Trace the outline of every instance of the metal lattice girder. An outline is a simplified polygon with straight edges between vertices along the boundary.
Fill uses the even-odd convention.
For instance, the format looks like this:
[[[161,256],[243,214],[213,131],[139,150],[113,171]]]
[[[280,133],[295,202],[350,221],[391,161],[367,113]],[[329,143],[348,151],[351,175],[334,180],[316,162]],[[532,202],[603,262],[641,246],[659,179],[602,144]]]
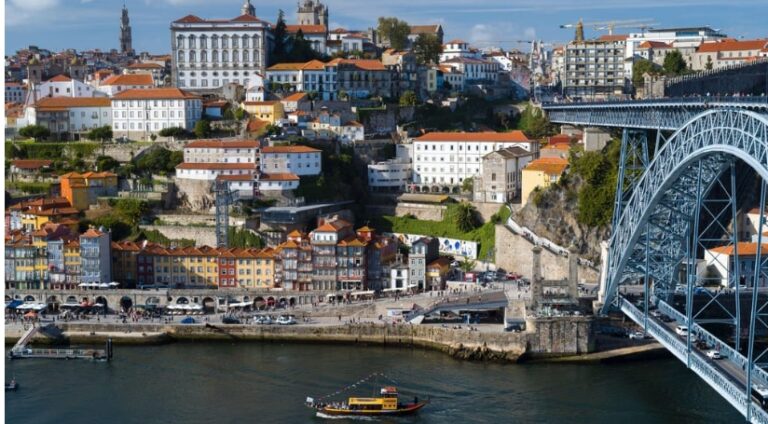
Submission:
[[[690,120],[708,110],[734,109],[751,110],[762,114],[768,112],[768,97],[730,97],[716,98],[701,97],[697,98],[683,98],[657,99],[641,101],[587,103],[555,104],[545,104],[543,107],[552,123],[590,126],[647,129],[676,131],[681,128]]]
[[[215,203],[215,226],[217,247],[229,247],[228,239],[229,217],[229,206],[232,202],[232,195],[229,189],[228,183],[225,181],[218,181],[214,183]]]

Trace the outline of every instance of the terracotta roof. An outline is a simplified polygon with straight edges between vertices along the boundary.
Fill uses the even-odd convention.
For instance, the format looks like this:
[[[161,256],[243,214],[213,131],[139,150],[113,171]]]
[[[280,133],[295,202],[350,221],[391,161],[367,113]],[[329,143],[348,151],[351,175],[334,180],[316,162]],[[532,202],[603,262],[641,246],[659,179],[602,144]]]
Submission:
[[[577,142],[580,138],[576,136],[570,136],[566,134],[559,134],[552,136],[548,139],[549,144],[569,144]]]
[[[357,229],[358,232],[372,232],[376,230],[366,225],[362,227]]]
[[[186,16],[175,21],[173,22],[176,23],[202,23],[206,21],[194,15],[191,15],[191,14]]]
[[[737,246],[737,252],[739,256],[752,256],[756,255],[757,251],[757,242],[738,242]],[[730,245],[726,246],[721,246],[710,249],[713,252],[719,254],[724,254],[729,256],[733,255],[734,251],[734,245]],[[765,256],[768,255],[768,244],[762,244],[761,249],[761,256]]]
[[[201,139],[190,142],[183,147],[186,148],[256,148],[260,147],[260,143],[258,141],[254,140],[239,139],[235,140],[207,139]]]
[[[114,75],[104,80],[100,85],[104,85],[108,86],[111,85],[134,86],[153,86],[154,82],[153,78],[151,74],[124,74],[119,75]]]
[[[160,69],[164,69],[165,67],[159,64],[152,62],[148,63],[137,63],[131,64],[126,67],[129,69],[143,69],[147,68]]]
[[[216,180],[219,181],[219,180],[224,181],[253,181],[254,179],[253,175],[249,174],[242,174],[240,175],[221,175],[217,176]]]
[[[38,110],[43,111],[47,109],[64,109],[78,107],[111,107],[111,100],[107,97],[46,97],[38,100],[35,106]]]
[[[294,230],[287,235],[289,237],[303,237],[303,235],[305,234],[298,230]]]
[[[337,244],[340,246],[363,247],[367,245],[367,242],[359,239],[353,236],[349,238],[341,241]]]
[[[326,64],[318,60],[312,60],[312,61],[300,63],[279,63],[267,68],[267,71],[296,70],[323,70]],[[335,65],[337,62],[330,61],[328,65]]]
[[[261,153],[310,153],[321,152],[321,150],[302,145],[293,145],[289,146],[270,146],[261,148]]]
[[[72,81],[70,77],[66,76],[67,75],[59,74],[61,75],[57,75],[46,81],[49,82],[67,82]]]
[[[261,174],[260,179],[262,181],[297,181],[301,179],[295,174],[291,173],[272,173],[270,174]]]
[[[436,267],[445,267],[450,266],[450,262],[449,258],[445,257],[439,257],[439,258],[433,261],[427,265],[427,268]]]
[[[432,142],[443,141],[452,142],[450,141],[469,142],[525,142],[532,143],[536,141],[530,140],[521,130],[514,130],[509,132],[493,132],[489,131],[483,132],[430,132],[415,139],[415,141],[428,141]]]
[[[237,169],[252,170],[256,168],[254,163],[200,163],[184,162],[176,166],[176,169],[189,169],[212,170],[230,170]]]
[[[17,168],[22,169],[38,169],[42,167],[46,167],[51,165],[53,161],[49,160],[20,159],[16,159],[12,161],[12,165]]]
[[[625,34],[613,34],[611,35],[603,35],[598,38],[599,41],[605,41],[609,42],[616,41],[626,41],[629,35]]]
[[[454,39],[450,41],[444,44],[467,44],[466,42],[460,39]]]
[[[347,65],[352,65],[358,68],[365,70],[385,71],[386,69],[382,62],[380,60],[368,59],[343,59],[340,63]]]
[[[93,228],[91,228],[81,235],[81,237],[86,238],[97,238],[103,235],[104,233],[100,231]]]
[[[246,130],[250,133],[255,133],[260,131],[269,125],[271,124],[267,121],[264,121],[257,118],[251,118],[248,122]]]
[[[665,42],[653,41],[645,41],[638,46],[639,49],[645,49],[650,48],[661,49],[672,48],[674,47],[670,44],[664,43]]]
[[[560,158],[540,158],[529,163],[523,170],[526,171],[541,171],[548,175],[561,175],[568,165],[568,160]]]
[[[354,120],[352,120],[347,122],[342,126],[350,126],[359,127],[363,127],[364,125]]]
[[[283,98],[282,101],[286,102],[293,102],[300,101],[305,98],[307,97],[307,93],[303,92],[297,92]]]
[[[280,102],[276,100],[270,100],[268,101],[248,101],[244,102],[244,105],[249,106],[272,106]]]
[[[739,40],[729,39],[724,41],[712,42],[706,42],[699,45],[697,52],[702,53],[729,51],[758,50],[765,48],[768,43],[768,40],[764,39],[748,40]]]
[[[415,34],[430,33],[437,33],[440,25],[436,24],[434,25],[414,25],[410,26],[410,34],[417,35]]]
[[[303,34],[325,34],[328,28],[324,25],[286,25],[286,33],[297,33],[300,28]]]
[[[544,147],[542,150],[561,150],[566,151],[570,150],[570,145],[568,144],[562,143],[559,143],[555,144],[550,144]]]
[[[121,92],[112,97],[114,99],[200,99],[200,97],[179,89],[177,88],[153,88],[151,89],[132,89]]]

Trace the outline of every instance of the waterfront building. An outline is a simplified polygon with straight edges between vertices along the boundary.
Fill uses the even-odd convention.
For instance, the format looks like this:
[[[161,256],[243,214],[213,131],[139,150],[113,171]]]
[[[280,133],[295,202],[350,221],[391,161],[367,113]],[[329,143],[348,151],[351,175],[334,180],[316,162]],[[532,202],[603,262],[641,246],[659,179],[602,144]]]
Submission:
[[[116,138],[124,136],[134,139],[147,139],[153,134],[157,135],[162,129],[176,127],[180,127],[187,131],[193,131],[196,123],[202,116],[202,98],[177,88],[154,88],[152,89],[134,89],[123,91],[113,96],[111,101],[112,111],[112,123],[113,133]]]
[[[387,286],[383,290],[384,292],[397,291],[406,291],[410,289],[409,276],[409,269],[408,264],[401,261],[399,261],[385,268],[389,270],[389,280]]]
[[[524,206],[535,189],[543,189],[557,182],[569,164],[567,159],[549,157],[537,159],[529,163],[522,171],[522,179],[521,202]]]
[[[83,137],[91,130],[95,128],[112,125],[110,98],[102,97],[49,97],[38,100],[34,105],[27,108],[27,123],[31,125],[39,125],[48,129],[52,137],[58,140],[77,140]]]
[[[276,272],[275,277],[277,286],[286,290],[291,290],[304,291],[313,289],[312,282],[313,278],[312,247],[306,234],[296,230],[287,235],[287,240],[283,243],[277,246],[276,250],[279,261],[276,267]]]
[[[76,289],[80,281],[80,269],[81,261],[79,240],[77,236],[63,236],[49,239],[47,243],[48,269],[49,287],[54,290],[63,289]]]
[[[522,186],[522,170],[529,163],[535,159],[535,153],[519,147],[510,147],[489,153],[482,157],[481,172],[473,181],[473,197],[475,201],[482,202],[500,203],[505,204],[520,198]]]
[[[450,259],[447,257],[439,257],[428,264],[426,269],[427,285],[427,290],[444,290],[446,281],[450,270]]]
[[[626,35],[614,35],[610,36],[603,36],[596,40],[571,41],[565,48],[563,81],[562,79],[563,95],[570,97],[597,98],[606,98],[612,96],[622,96],[628,92],[628,80],[630,76],[625,69]]]
[[[256,17],[255,10],[250,0],[246,0],[241,11],[241,15],[232,19],[217,20],[205,19],[192,15],[186,16],[171,23],[172,65],[172,84],[178,88],[202,91],[219,89],[232,82],[247,87],[254,74],[264,74],[272,41],[271,24]]]
[[[81,273],[81,283],[108,283],[112,281],[111,265],[112,261],[111,254],[111,233],[92,228],[80,235]]]
[[[408,256],[409,282],[407,289],[426,290],[429,288],[427,272],[427,265],[439,258],[439,240],[435,237],[423,237],[413,242],[412,242]]]
[[[755,260],[757,256],[758,243],[754,242],[745,242],[740,242],[735,246],[732,244],[714,247],[704,251],[704,264],[707,270],[711,270],[714,272],[708,273],[709,283],[715,283],[723,287],[732,289],[733,285],[731,281],[732,273],[736,272],[738,265],[738,270],[740,277],[740,285],[752,288],[754,280]],[[760,260],[765,262],[765,256],[768,256],[768,244],[763,244],[760,248],[761,256]],[[738,253],[738,264],[735,263],[736,253]],[[761,277],[761,285],[765,284],[764,278]]]
[[[38,249],[32,243],[31,236],[19,233],[6,235],[4,246],[5,256],[5,285],[6,289],[44,289],[45,271],[37,268],[39,253]]]
[[[457,192],[465,179],[475,177],[481,173],[482,158],[489,153],[507,148],[516,147],[532,153],[537,156],[539,151],[539,143],[535,140],[531,140],[520,130],[500,133],[496,132],[458,133],[442,132],[428,133],[413,140],[413,180],[414,184],[421,186],[421,191],[438,191],[442,189],[452,189]]]
[[[367,226],[357,229],[357,235],[360,240],[367,242],[366,277],[368,290],[381,290],[387,287],[389,280],[389,266],[394,263],[397,255],[398,245],[397,240],[393,237],[388,237],[377,235],[374,229]]]

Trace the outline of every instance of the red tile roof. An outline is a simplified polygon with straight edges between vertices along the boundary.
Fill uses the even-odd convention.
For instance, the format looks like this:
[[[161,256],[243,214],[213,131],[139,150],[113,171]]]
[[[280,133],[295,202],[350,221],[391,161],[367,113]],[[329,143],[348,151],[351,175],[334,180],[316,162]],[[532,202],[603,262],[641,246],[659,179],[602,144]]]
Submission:
[[[307,97],[307,93],[303,92],[297,92],[283,98],[282,101],[287,102],[294,102],[299,101]]]
[[[264,121],[257,118],[251,118],[248,122],[246,130],[250,133],[256,133],[260,131],[266,127],[271,124],[267,121]]]
[[[51,160],[45,160],[23,159],[16,159],[11,162],[13,166],[19,169],[38,169],[44,167],[50,166],[53,161]]]
[[[561,175],[568,165],[568,160],[560,158],[540,158],[529,163],[523,170],[526,171],[541,171],[548,175]]]
[[[177,88],[154,88],[150,89],[132,89],[124,91],[113,96],[113,99],[128,99],[132,100],[145,99],[200,99],[200,97],[179,89]]]
[[[598,38],[599,41],[605,41],[609,42],[618,41],[626,41],[629,35],[625,34],[614,34],[612,35],[603,35]]]
[[[727,51],[761,50],[768,44],[768,40],[764,39],[748,40],[736,40],[730,39],[725,41],[713,42],[707,42],[703,43],[698,47],[697,52],[702,53],[707,53]]]
[[[256,168],[255,163],[202,163],[184,162],[176,166],[176,169],[189,169],[212,170],[236,170],[234,169],[252,170]]]
[[[221,175],[217,176],[216,180],[219,181],[219,180],[224,181],[253,181],[254,179],[253,175],[249,174],[242,174],[240,175]]]
[[[670,44],[664,43],[665,42],[653,41],[645,41],[638,46],[639,49],[649,49],[647,48],[662,49],[672,48],[674,47]]]
[[[154,82],[153,78],[151,74],[124,74],[119,75],[114,75],[104,80],[100,85],[105,85],[109,86],[111,85],[134,86],[153,86]]]
[[[757,251],[757,242],[738,242],[737,248],[737,252],[739,256],[743,256],[756,255]],[[729,256],[734,253],[734,245],[731,245],[725,246],[721,246],[710,249],[713,252],[719,254],[724,254]],[[764,256],[768,255],[768,244],[762,244],[761,249],[761,256]]]
[[[344,59],[339,63],[346,65],[352,65],[356,67],[364,70],[385,71],[386,69],[382,62],[380,60],[368,59]]]
[[[297,181],[301,179],[296,174],[288,173],[273,173],[271,174],[261,174],[260,179],[262,181]]]
[[[97,238],[103,235],[104,233],[100,231],[93,228],[91,228],[81,235],[81,237],[86,238]]]
[[[489,131],[483,132],[430,132],[415,139],[415,141],[428,141],[432,142],[443,141],[452,142],[450,141],[469,142],[525,142],[532,143],[535,141],[529,139],[522,131],[516,130],[508,132],[493,132]]]
[[[71,77],[70,79],[68,76],[61,74],[59,75],[57,75],[47,81],[50,82],[67,82],[71,81]]]
[[[183,147],[186,148],[256,148],[260,147],[260,143],[255,140],[248,140],[244,139],[232,140],[210,139],[202,139],[190,142]]]
[[[302,145],[293,145],[289,146],[270,146],[262,148],[261,153],[310,153],[321,152],[321,150]]]
[[[301,30],[303,34],[325,34],[328,28],[324,25],[286,25],[286,32],[291,34],[296,33]]]
[[[39,111],[58,109],[64,109],[78,107],[111,107],[111,100],[106,97],[46,97],[38,100],[35,106]]]

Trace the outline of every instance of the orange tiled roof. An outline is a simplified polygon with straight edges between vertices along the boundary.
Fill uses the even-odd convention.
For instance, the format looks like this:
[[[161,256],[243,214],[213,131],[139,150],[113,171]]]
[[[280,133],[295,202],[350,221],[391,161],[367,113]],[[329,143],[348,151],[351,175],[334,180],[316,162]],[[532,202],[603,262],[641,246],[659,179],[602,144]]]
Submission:
[[[541,171],[548,175],[560,175],[568,167],[568,160],[560,158],[540,158],[529,163],[523,170],[526,171]]]
[[[108,86],[112,85],[121,86],[153,86],[154,82],[153,78],[151,74],[124,74],[119,75],[114,75],[104,80],[100,85],[104,85]]]
[[[643,49],[653,48],[658,49],[672,48],[674,47],[670,44],[664,43],[665,42],[653,41],[645,41],[638,46],[638,48]]]
[[[91,228],[81,235],[81,237],[86,238],[97,238],[103,235],[104,233],[100,231],[93,228]]]
[[[159,69],[163,69],[165,68],[161,65],[156,63],[150,62],[152,63],[137,63],[131,64],[126,67],[129,69],[141,69],[150,68]]]
[[[269,174],[261,174],[260,179],[262,181],[298,181],[300,178],[296,174],[290,173],[273,173]]]
[[[738,255],[743,256],[756,255],[757,251],[757,243],[753,242],[738,242],[737,246]],[[734,245],[730,245],[726,246],[721,246],[710,249],[713,252],[719,254],[724,254],[729,256],[733,255],[734,249]],[[768,255],[768,244],[762,244],[761,249],[761,256],[765,256]]]
[[[629,35],[625,34],[613,34],[611,35],[603,35],[598,38],[599,41],[605,41],[609,42],[618,41],[626,41]]]
[[[257,140],[248,140],[244,139],[234,140],[208,139],[202,139],[193,141],[185,145],[185,148],[257,148],[261,145]]]
[[[286,25],[286,33],[297,33],[300,28],[303,34],[325,34],[328,28],[324,25]]]
[[[12,161],[12,165],[17,168],[22,169],[38,169],[44,167],[50,166],[53,161],[49,160],[22,159],[16,159]]]
[[[729,39],[723,41],[701,43],[696,52],[703,53],[710,53],[726,51],[760,50],[766,47],[768,40],[764,39],[748,40],[739,40]]]
[[[71,78],[65,75],[62,74],[58,75],[57,75],[46,81],[51,82],[67,82],[71,81]]]
[[[302,145],[293,145],[289,146],[270,146],[261,148],[261,153],[310,153],[321,152],[321,150]]]
[[[465,141],[488,142],[526,142],[531,143],[535,140],[530,140],[522,131],[518,130],[507,132],[493,132],[489,131],[483,132],[430,132],[415,139],[415,141],[428,141],[432,142],[441,141]]]
[[[254,163],[200,163],[184,162],[176,166],[176,169],[190,169],[213,170],[226,170],[239,169],[252,170],[256,167]]]
[[[269,125],[271,124],[267,121],[264,121],[257,118],[251,118],[248,122],[246,130],[250,133],[255,133],[260,131]]]
[[[385,71],[386,69],[382,62],[380,60],[370,59],[343,59],[340,63],[347,65],[352,65],[356,67],[364,70],[381,71]]]
[[[124,91],[113,96],[113,99],[137,99],[135,100],[144,99],[200,99],[200,97],[179,89],[177,88],[154,88],[150,89],[132,89]]]
[[[291,102],[299,101],[307,97],[307,93],[303,92],[298,92],[290,95],[282,99],[282,101],[286,101]]]
[[[241,174],[239,175],[221,175],[217,176],[216,180],[219,181],[253,181],[254,179],[253,175],[249,174]]]
[[[111,103],[110,99],[106,97],[46,97],[38,100],[35,106],[39,111],[43,111],[55,109],[62,109],[78,107],[110,107]]]

